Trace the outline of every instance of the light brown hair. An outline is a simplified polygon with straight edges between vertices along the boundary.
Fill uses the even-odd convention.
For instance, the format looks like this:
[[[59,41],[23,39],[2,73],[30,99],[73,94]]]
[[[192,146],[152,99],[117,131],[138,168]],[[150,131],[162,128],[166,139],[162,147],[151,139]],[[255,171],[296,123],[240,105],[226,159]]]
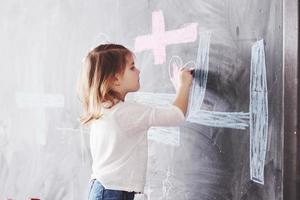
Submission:
[[[103,107],[103,103],[110,103],[109,108],[115,105],[115,99],[120,99],[120,95],[116,92],[112,90],[112,83],[115,79],[115,75],[120,73],[122,75],[125,70],[127,61],[127,57],[133,53],[125,47],[121,45],[117,44],[102,44],[90,51],[84,60],[84,62],[78,83],[77,87],[77,91],[78,95],[83,107],[83,113],[80,119],[81,124],[86,125],[95,120],[101,118],[101,108]]]

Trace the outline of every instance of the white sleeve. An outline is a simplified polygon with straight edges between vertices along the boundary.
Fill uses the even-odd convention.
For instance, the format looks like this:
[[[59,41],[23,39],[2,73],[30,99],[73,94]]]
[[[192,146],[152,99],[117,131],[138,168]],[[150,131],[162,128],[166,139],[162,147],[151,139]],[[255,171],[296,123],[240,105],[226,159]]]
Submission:
[[[179,126],[185,119],[185,117],[183,113],[179,108],[171,104],[165,107],[153,107],[149,115],[149,126]]]
[[[179,126],[185,119],[183,112],[177,107],[171,104],[164,107],[153,106],[145,105],[140,103],[134,102],[126,102],[124,106],[119,110],[117,116],[119,124],[127,130],[131,129],[140,130],[147,129],[152,126]]]

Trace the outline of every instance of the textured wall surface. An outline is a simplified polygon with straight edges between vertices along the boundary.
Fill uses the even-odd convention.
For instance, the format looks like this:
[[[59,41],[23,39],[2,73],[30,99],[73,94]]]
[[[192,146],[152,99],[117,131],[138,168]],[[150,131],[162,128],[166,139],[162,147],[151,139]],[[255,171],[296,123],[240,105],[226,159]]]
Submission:
[[[79,126],[78,119],[81,110],[75,89],[83,58],[90,49],[103,42],[121,43],[136,52],[136,63],[141,72],[141,88],[139,93],[128,97],[144,102],[150,101],[154,104],[168,103],[174,95],[175,91],[169,74],[175,61],[177,65],[195,65],[201,69],[194,84],[199,93],[190,111],[195,116],[179,127],[174,127],[170,129],[154,128],[149,131],[149,141],[148,178],[145,190],[149,199],[156,200],[213,200],[249,200],[282,199],[282,165],[283,159],[282,130],[283,60],[282,2],[278,0],[234,0],[218,1],[190,0],[186,1],[172,0],[150,0],[128,1],[109,0],[69,1],[50,0],[38,1],[2,0],[0,8],[0,96],[0,199],[11,198],[15,200],[36,197],[45,200],[71,200],[87,199],[92,162],[89,151],[89,130]],[[251,66],[265,66],[266,82],[258,78],[267,89],[257,88],[252,92],[261,92],[267,95],[267,113],[262,110],[250,109],[251,93],[250,85]],[[251,139],[250,124],[257,119],[251,117],[262,113],[267,120],[263,139]],[[250,168],[258,169],[259,179],[251,179]],[[252,145],[259,145],[259,154],[253,147],[255,162],[250,161]],[[262,40],[259,50],[252,49],[253,45]],[[211,33],[209,39],[201,37],[207,32]],[[254,76],[264,77],[260,73]]]

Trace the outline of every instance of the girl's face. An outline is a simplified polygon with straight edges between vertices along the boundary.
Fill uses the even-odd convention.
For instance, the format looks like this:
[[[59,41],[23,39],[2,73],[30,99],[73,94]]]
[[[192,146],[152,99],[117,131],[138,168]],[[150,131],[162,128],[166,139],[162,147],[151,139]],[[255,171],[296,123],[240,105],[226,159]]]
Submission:
[[[140,87],[139,78],[140,71],[135,66],[133,55],[129,55],[128,57],[127,55],[127,61],[125,70],[123,75],[121,75],[117,76],[117,83],[118,87],[116,88],[118,92],[122,95],[123,100],[128,92],[133,92],[137,91]]]

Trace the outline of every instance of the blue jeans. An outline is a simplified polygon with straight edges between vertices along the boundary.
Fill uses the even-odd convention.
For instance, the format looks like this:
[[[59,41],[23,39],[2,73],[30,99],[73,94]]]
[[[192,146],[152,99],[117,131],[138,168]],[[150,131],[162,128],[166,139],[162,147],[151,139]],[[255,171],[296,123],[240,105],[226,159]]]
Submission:
[[[100,182],[95,179],[92,179],[90,183],[90,190],[88,198],[88,200],[133,200],[134,198],[134,192],[128,192],[124,191],[114,190],[105,189]]]

